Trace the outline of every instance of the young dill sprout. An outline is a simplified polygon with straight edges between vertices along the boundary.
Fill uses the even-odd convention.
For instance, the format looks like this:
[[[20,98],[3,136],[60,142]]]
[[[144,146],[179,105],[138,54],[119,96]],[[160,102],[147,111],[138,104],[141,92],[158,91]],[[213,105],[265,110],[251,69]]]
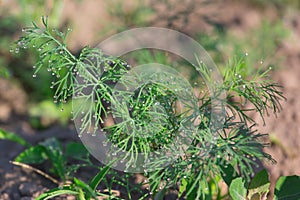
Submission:
[[[265,78],[269,70],[262,73],[258,73],[253,77],[246,77],[242,70],[245,66],[244,56],[229,63],[223,74],[223,85],[216,85],[213,89],[216,94],[225,90],[227,95],[224,101],[225,120],[222,125],[211,129],[211,110],[214,97],[205,92],[197,99],[190,98],[194,95],[185,90],[185,85],[179,84],[181,80],[169,80],[165,78],[172,75],[161,73],[153,73],[153,77],[149,78],[143,82],[133,82],[132,77],[125,74],[132,68],[127,63],[120,59],[104,55],[98,48],[84,47],[77,58],[67,48],[66,40],[70,29],[63,33],[48,26],[47,18],[42,17],[43,27],[36,25],[23,29],[24,34],[16,43],[15,52],[31,47],[36,48],[39,55],[39,61],[33,66],[35,78],[41,68],[45,67],[53,78],[51,85],[54,91],[54,103],[60,102],[65,103],[72,95],[76,105],[73,113],[73,117],[80,120],[79,135],[88,134],[96,134],[99,129],[106,132],[108,141],[104,141],[106,146],[109,141],[118,151],[112,152],[114,157],[124,152],[122,160],[128,160],[127,166],[136,167],[137,154],[143,153],[146,161],[145,165],[154,167],[168,161],[169,155],[162,156],[158,159],[151,160],[148,156],[154,152],[163,153],[177,150],[175,146],[180,146],[179,139],[188,139],[190,145],[179,155],[170,154],[176,157],[176,161],[167,167],[145,172],[149,182],[151,194],[155,195],[162,190],[184,182],[186,186],[184,195],[188,199],[204,199],[211,182],[217,183],[221,176],[225,181],[227,176],[242,176],[249,181],[257,164],[257,160],[267,159],[274,161],[271,156],[261,151],[266,144],[259,140],[266,135],[255,132],[248,122],[254,122],[244,107],[244,102],[252,106],[252,111],[258,112],[262,117],[271,110],[275,113],[280,110],[280,101],[284,98],[279,85]],[[191,105],[201,105],[196,108],[188,105],[182,113],[176,110],[177,101],[191,99]],[[202,62],[195,69],[203,74],[207,74],[207,68]],[[167,82],[175,82],[173,86],[164,82],[155,81],[154,75],[160,79],[159,75],[164,77]],[[187,133],[188,138],[181,138],[182,126]],[[145,80],[145,74],[139,74],[136,80]],[[109,125],[104,125],[109,117],[113,122]],[[123,89],[116,90],[115,88],[119,83]],[[192,128],[186,128],[192,124],[197,124]],[[187,98],[180,100],[179,96]],[[214,80],[207,80],[213,84]],[[237,97],[241,100],[236,101]]]

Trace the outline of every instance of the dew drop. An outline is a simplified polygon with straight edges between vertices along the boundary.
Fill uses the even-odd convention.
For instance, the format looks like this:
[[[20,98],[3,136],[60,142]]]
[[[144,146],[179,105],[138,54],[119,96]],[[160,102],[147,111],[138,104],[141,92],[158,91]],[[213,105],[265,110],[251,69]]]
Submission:
[[[35,78],[36,76],[36,74],[33,74],[32,77]]]

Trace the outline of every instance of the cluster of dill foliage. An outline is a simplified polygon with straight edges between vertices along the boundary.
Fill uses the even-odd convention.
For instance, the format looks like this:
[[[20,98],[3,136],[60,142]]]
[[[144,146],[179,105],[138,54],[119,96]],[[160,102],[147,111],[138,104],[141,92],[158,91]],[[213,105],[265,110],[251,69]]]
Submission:
[[[249,116],[248,111],[258,112],[262,116],[270,110],[276,113],[280,108],[280,100],[284,98],[280,90],[280,86],[267,78],[268,70],[260,71],[252,77],[245,77],[243,70],[245,66],[244,57],[233,59],[223,73],[223,84],[213,86],[215,95],[226,90],[226,96],[222,101],[225,119],[222,126],[211,128],[212,121],[211,112],[213,98],[218,98],[218,95],[211,96],[207,91],[198,96],[193,95],[191,91],[183,87],[176,78],[172,79],[169,73],[153,74],[152,81],[135,82],[126,74],[132,67],[121,59],[105,55],[99,49],[87,47],[83,48],[78,56],[73,55],[67,48],[66,40],[70,29],[64,33],[49,27],[46,18],[42,18],[43,26],[39,26],[34,23],[32,27],[23,29],[24,35],[17,41],[16,46],[12,51],[19,52],[19,49],[36,48],[40,57],[37,63],[33,66],[34,70],[33,77],[37,77],[39,69],[46,68],[53,77],[50,87],[54,89],[54,102],[63,104],[73,96],[77,98],[80,106],[73,114],[74,118],[80,119],[79,135],[86,134],[96,135],[97,131],[106,132],[108,141],[123,152],[121,160],[127,160],[128,167],[136,167],[137,154],[142,153],[147,161],[149,155],[154,152],[161,153],[173,151],[179,144],[173,145],[178,139],[187,139],[190,145],[177,155],[174,163],[165,167],[159,167],[161,162],[169,162],[169,155],[160,155],[159,159],[149,160],[148,167],[152,167],[156,170],[144,171],[148,181],[150,193],[154,195],[180,184],[184,183],[184,195],[189,199],[205,198],[212,182],[217,183],[221,177],[226,183],[226,176],[241,176],[248,180],[254,175],[254,169],[257,165],[257,161],[266,158],[273,161],[270,155],[266,154],[262,150],[265,145],[260,138],[265,135],[256,132],[250,124],[254,122]],[[187,103],[183,112],[176,111],[176,102],[186,100],[179,97],[187,97]],[[110,115],[115,123],[110,126],[103,125]],[[143,76],[151,76],[147,74],[136,74],[135,80],[144,80]],[[206,74],[205,65],[197,66],[201,73]],[[122,85],[123,90],[114,90],[117,83]],[[165,82],[156,82],[155,75],[159,81],[164,76]],[[186,132],[182,138],[182,126]],[[136,87],[134,91],[125,88]],[[115,156],[120,152],[113,152]],[[192,128],[186,126],[193,124]],[[243,106],[247,103],[247,109]]]

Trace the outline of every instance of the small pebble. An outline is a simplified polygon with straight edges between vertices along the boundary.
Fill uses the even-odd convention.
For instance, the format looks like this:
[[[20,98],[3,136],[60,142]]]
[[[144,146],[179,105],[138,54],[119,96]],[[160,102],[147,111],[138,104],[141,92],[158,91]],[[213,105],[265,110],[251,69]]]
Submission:
[[[6,193],[2,193],[4,194],[0,194],[0,199],[3,200],[9,200],[10,199],[8,194]]]
[[[33,196],[33,195],[36,191],[41,190],[41,189],[42,188],[37,185],[33,183],[23,183],[19,186],[18,190],[19,188],[19,192],[21,196],[25,196],[25,197],[29,196]]]

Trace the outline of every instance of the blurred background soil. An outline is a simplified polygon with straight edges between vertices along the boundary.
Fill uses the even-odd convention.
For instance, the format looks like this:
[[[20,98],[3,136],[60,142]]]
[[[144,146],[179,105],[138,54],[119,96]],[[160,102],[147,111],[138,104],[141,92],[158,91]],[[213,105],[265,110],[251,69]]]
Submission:
[[[120,31],[135,27],[154,26],[172,28],[198,39],[200,43],[209,51],[218,65],[223,66],[236,51],[254,56],[253,64],[263,61],[266,66],[273,66],[272,79],[282,85],[284,94],[287,100],[282,102],[282,111],[276,117],[271,114],[266,119],[266,126],[254,112],[253,116],[258,122],[258,132],[270,134],[270,147],[265,149],[277,161],[276,165],[264,163],[269,172],[273,183],[280,175],[300,175],[300,113],[300,89],[300,11],[298,1],[291,1],[290,6],[275,0],[268,3],[260,0],[220,0],[214,1],[192,0],[171,0],[163,1],[155,0],[143,1],[133,0],[124,2],[120,1],[95,1],[91,0],[57,1],[48,0],[35,3],[28,1],[15,1],[1,0],[0,5],[0,46],[1,66],[7,75],[0,79],[0,128],[17,133],[33,144],[53,136],[62,141],[78,140],[72,122],[68,121],[70,115],[66,114],[61,118],[61,111],[56,114],[50,113],[51,108],[46,108],[46,115],[40,115],[33,108],[40,107],[40,102],[52,101],[48,81],[32,80],[31,68],[36,58],[26,55],[13,55],[9,53],[10,45],[21,33],[21,27],[28,25],[32,21],[40,21],[40,15],[49,15],[51,25],[62,28],[71,27],[73,30],[68,41],[69,47],[75,54],[83,47],[87,45],[94,46],[99,42],[109,36]],[[23,150],[23,146],[7,141],[0,141],[0,199],[29,199],[54,186],[51,182],[32,172],[21,169],[8,163]],[[260,33],[259,31],[263,32],[265,38],[257,38]],[[269,26],[261,26],[265,23],[269,23]],[[242,44],[235,44],[242,40]],[[263,41],[271,43],[265,45]]]

